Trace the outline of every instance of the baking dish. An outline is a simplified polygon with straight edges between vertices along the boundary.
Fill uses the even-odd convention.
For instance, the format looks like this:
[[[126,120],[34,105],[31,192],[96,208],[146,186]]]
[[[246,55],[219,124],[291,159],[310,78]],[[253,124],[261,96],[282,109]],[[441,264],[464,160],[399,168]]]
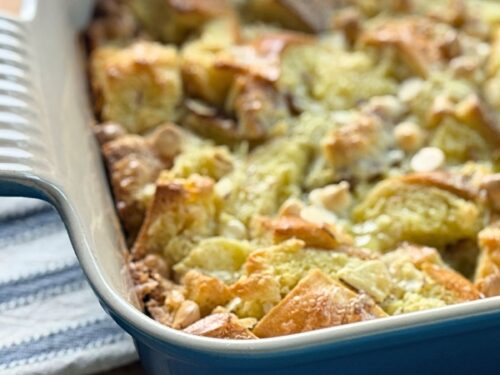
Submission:
[[[245,342],[220,340],[188,335],[165,327],[142,314],[133,295],[122,255],[125,246],[113,206],[98,148],[89,125],[94,121],[88,100],[83,55],[78,44],[78,33],[86,23],[93,4],[91,0],[25,0],[19,20],[1,16],[0,25],[0,193],[4,195],[23,195],[45,199],[57,207],[67,226],[75,251],[92,286],[106,311],[134,338],[144,366],[149,374],[280,373],[300,374],[305,372],[355,374],[370,371],[392,373],[429,371],[467,373],[498,373],[498,356],[496,349],[500,343],[500,297],[493,298],[427,311],[311,332],[292,336]]]

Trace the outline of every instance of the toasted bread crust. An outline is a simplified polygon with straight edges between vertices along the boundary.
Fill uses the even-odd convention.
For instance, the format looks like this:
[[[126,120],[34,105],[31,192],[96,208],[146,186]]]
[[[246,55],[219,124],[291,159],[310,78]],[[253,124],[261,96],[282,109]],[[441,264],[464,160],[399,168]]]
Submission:
[[[237,318],[233,314],[227,313],[216,313],[208,316],[191,325],[184,329],[184,332],[207,337],[227,339],[256,339],[257,337],[250,331],[239,323]]]
[[[306,221],[298,217],[292,216],[283,216],[272,220],[262,218],[263,226],[267,229],[272,232],[275,243],[279,243],[291,238],[295,238],[304,241],[307,246],[315,248],[328,249],[334,249],[340,246],[342,244],[332,231],[325,225],[321,226],[317,224]]]
[[[481,231],[478,237],[479,246],[481,250],[481,253],[479,257],[475,275],[475,283],[481,292],[482,292],[487,296],[493,296],[500,295],[500,222],[495,222]]]
[[[119,123],[132,133],[142,133],[166,121],[174,121],[177,116],[176,112],[182,96],[182,85],[180,74],[178,56],[176,49],[156,43],[142,41],[133,44],[127,48],[122,49],[112,46],[101,47],[93,51],[90,58],[91,84],[94,94],[96,111],[104,121],[114,121]]]
[[[141,190],[145,188],[148,184],[154,183],[161,170],[167,166],[158,156],[145,140],[141,137],[133,135],[126,135],[105,143],[102,148],[102,152],[106,162],[110,177],[116,202],[118,213],[128,234],[132,240],[136,236],[143,221],[147,207],[140,197]]]
[[[500,144],[500,123],[497,114],[476,94],[471,94],[458,105],[455,112],[455,116],[460,120],[468,124],[478,130],[481,135],[491,144],[497,148]]]
[[[274,82],[279,78],[281,55],[289,46],[307,43],[313,40],[306,35],[290,32],[284,33],[270,35],[254,40],[249,44],[235,46],[219,56],[215,62],[215,68],[230,70],[240,74],[249,76],[270,82]]]
[[[154,198],[147,212],[145,219],[131,253],[135,259],[139,259],[148,254],[161,253],[172,238],[179,235],[186,230],[186,226],[193,225],[199,225],[200,233],[210,231],[210,221],[213,211],[205,212],[203,207],[206,203],[210,209],[213,202],[213,183],[211,179],[195,175],[188,179],[179,179],[171,181],[158,181]]]
[[[339,168],[346,167],[356,162],[362,158],[369,157],[370,151],[376,144],[381,130],[380,124],[371,116],[362,116],[355,122],[334,130],[327,136],[323,142],[323,152],[326,159],[333,165]]]
[[[390,46],[396,48],[405,62],[418,74],[424,77],[428,76],[432,70],[437,65],[443,64],[458,53],[457,34],[452,28],[444,29],[438,24],[426,18],[414,17],[406,17],[408,18],[395,19],[373,29],[367,31],[362,35],[361,40],[368,45],[381,46]]]
[[[449,173],[442,171],[435,171],[433,172],[427,172],[413,173],[405,176],[401,179],[406,183],[433,186],[445,190],[465,199],[474,200],[479,197],[479,190],[471,184],[464,176],[457,174]]]
[[[447,267],[437,265],[428,263],[423,263],[420,268],[436,282],[455,295],[457,302],[477,300],[483,296],[481,294],[471,282],[456,272]]]
[[[223,306],[231,300],[232,294],[228,287],[221,281],[217,278],[205,275],[195,270],[190,270],[184,277],[182,282],[186,287],[186,292],[187,298],[197,303],[203,316],[210,314],[217,306]]]
[[[261,319],[253,331],[257,336],[262,338],[266,337],[281,336],[323,328],[387,316],[367,295],[358,295],[340,283],[334,281],[318,270],[313,270],[276,306],[266,315]]]

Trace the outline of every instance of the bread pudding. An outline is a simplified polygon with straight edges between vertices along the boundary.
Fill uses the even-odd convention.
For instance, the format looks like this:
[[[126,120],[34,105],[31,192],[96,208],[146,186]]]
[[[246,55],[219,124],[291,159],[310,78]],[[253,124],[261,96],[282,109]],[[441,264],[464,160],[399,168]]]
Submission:
[[[95,132],[102,149],[118,213],[129,248],[128,264],[145,313],[162,324],[193,334],[227,339],[263,339],[424,310],[500,295],[500,4],[491,0],[330,0],[326,1],[284,0],[101,0],[86,31],[90,88],[96,116]]]

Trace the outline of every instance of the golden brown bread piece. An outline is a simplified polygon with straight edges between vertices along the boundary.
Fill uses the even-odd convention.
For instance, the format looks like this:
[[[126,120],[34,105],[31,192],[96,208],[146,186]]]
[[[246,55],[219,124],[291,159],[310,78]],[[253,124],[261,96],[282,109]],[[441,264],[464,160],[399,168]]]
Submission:
[[[332,165],[338,168],[346,167],[355,163],[361,159],[368,157],[376,146],[382,130],[381,125],[373,116],[361,116],[359,119],[332,131],[327,136],[323,142],[323,154],[327,161]]]
[[[119,215],[131,240],[135,238],[144,218],[145,212],[154,191],[154,184],[161,171],[172,166],[174,158],[181,152],[188,140],[188,135],[173,124],[166,124],[159,126],[144,138],[136,135],[125,134],[124,128],[115,123],[105,123],[95,126],[95,132],[102,145],[102,152],[107,165]]]
[[[288,32],[266,35],[256,39],[247,44],[235,45],[220,53],[215,61],[215,67],[232,71],[240,74],[249,75],[261,79],[265,81],[274,82],[279,78],[281,57],[282,53],[290,46],[311,43],[313,39],[303,34]]]
[[[235,283],[230,286],[231,293],[241,300],[237,307],[237,311],[238,316],[261,318],[267,311],[281,300],[280,285],[276,278],[267,271],[258,272],[256,268],[262,266],[254,262],[247,262],[247,267],[249,274],[247,277],[243,277]]]
[[[213,188],[213,180],[199,175],[193,175],[186,179],[161,180],[157,182],[154,198],[147,212],[145,219],[131,253],[135,259],[139,259],[148,254],[163,254],[170,266],[182,260],[198,240],[213,235],[216,224],[216,199]]]
[[[500,296],[500,273],[496,274],[492,274],[485,277],[477,281],[476,284],[477,288],[482,292],[485,297],[489,297]]]
[[[217,142],[231,145],[241,141],[259,142],[274,135],[277,123],[288,116],[288,109],[287,104],[283,96],[277,92],[271,84],[260,79],[247,75],[239,75],[234,78],[227,96],[224,111],[195,100],[189,100],[185,102],[186,113],[183,120],[184,125],[198,134],[212,139]]]
[[[149,34],[155,38],[167,43],[180,43],[193,33],[197,31],[207,22],[212,19],[232,12],[232,8],[227,0],[129,0],[128,2],[138,19]]]
[[[223,306],[231,300],[232,295],[228,287],[221,281],[217,278],[205,275],[198,271],[192,269],[183,277],[182,282],[186,289],[186,297],[198,304],[202,316],[208,315],[218,306]]]
[[[485,101],[480,98],[477,94],[471,94],[457,105],[455,109],[455,115],[458,120],[463,122],[479,132],[484,138],[488,142],[495,147],[500,146],[500,124],[497,113],[490,108],[488,106]]]
[[[457,55],[460,51],[455,30],[444,25],[423,17],[407,17],[405,18],[395,18],[385,22],[378,26],[367,30],[361,37],[362,42],[368,45],[383,47],[392,47],[396,49],[404,61],[419,75],[426,77],[430,74],[432,70],[442,67],[449,59]]]
[[[110,177],[118,213],[128,235],[132,240],[136,236],[143,221],[147,205],[147,197],[145,197],[145,189],[150,185],[154,183],[161,170],[168,166],[160,159],[153,149],[144,138],[134,135],[125,135],[104,144],[102,150],[103,155],[106,162]]]
[[[278,122],[284,119],[288,116],[288,107],[284,97],[269,83],[249,75],[245,75],[236,77],[228,94],[226,105],[226,111],[237,119],[237,138],[240,140],[261,141],[272,136]]]
[[[154,42],[138,41],[126,48],[120,48],[108,46],[99,48],[93,51],[90,57],[91,82],[96,110],[103,120],[118,122],[132,133],[142,133],[164,122],[175,120],[177,116],[176,112],[182,98],[182,87],[177,50],[171,46],[165,46]]]
[[[305,245],[309,247],[325,249],[335,249],[342,245],[347,245],[344,241],[345,236],[337,236],[330,226],[325,224],[321,225],[307,221],[299,217],[293,216],[283,216],[273,219],[261,218],[259,224],[262,225],[263,229],[270,232],[275,243],[279,243],[291,238],[295,238],[304,241]]]
[[[286,335],[357,322],[386,316],[382,309],[368,296],[355,293],[340,283],[333,280],[318,270],[313,270],[303,279],[297,285],[283,300],[259,321],[253,331],[260,338]]]
[[[213,20],[204,25],[199,38],[195,39],[184,44],[181,49],[180,53],[183,84],[187,94],[193,98],[201,99],[211,105],[222,108],[225,102],[227,93],[231,85],[235,72],[227,69],[218,68],[215,64],[220,54],[225,50],[229,48],[240,40],[240,26],[234,17],[221,17]]]
[[[208,316],[187,327],[183,331],[187,333],[214,338],[233,339],[257,339],[257,337],[240,323],[235,315],[228,313],[216,313]]]
[[[441,263],[439,252],[435,248],[424,246],[416,245],[411,243],[405,242],[400,245],[395,251],[401,251],[409,256],[413,264],[419,268],[425,263],[434,264]]]
[[[447,266],[442,260],[438,251],[434,248],[408,243],[402,243],[392,254],[400,253],[399,255],[407,256],[412,263],[428,277],[431,281],[442,289],[434,292],[430,291],[433,296],[444,300],[448,304],[475,300],[483,297],[475,285],[459,273]],[[389,258],[392,253],[388,253]]]
[[[478,240],[481,251],[479,258],[475,276],[475,282],[480,291],[486,296],[493,296],[500,295],[500,223],[496,222],[485,228],[479,233]]]
[[[449,292],[453,294],[453,303],[476,300],[483,297],[476,287],[472,283],[457,272],[445,266],[427,263],[423,263],[420,268],[428,276],[436,283],[441,285]]]
[[[423,177],[427,175],[419,174],[414,177],[397,177],[386,179],[379,183],[366,195],[364,199],[353,211],[353,217],[356,222],[371,223],[368,227],[360,227],[357,233],[367,233],[371,238],[369,247],[384,251],[391,250],[401,242],[408,241],[413,243],[441,248],[465,239],[474,239],[483,225],[484,215],[484,207],[475,200],[464,198],[470,195],[469,189],[464,189],[462,183],[455,185],[453,177],[448,182],[431,174],[432,178]]]

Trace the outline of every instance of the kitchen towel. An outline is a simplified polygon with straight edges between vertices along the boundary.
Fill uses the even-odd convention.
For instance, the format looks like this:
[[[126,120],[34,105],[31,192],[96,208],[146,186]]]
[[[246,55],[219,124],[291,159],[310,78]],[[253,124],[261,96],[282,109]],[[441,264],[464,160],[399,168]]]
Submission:
[[[89,374],[128,364],[137,358],[131,338],[106,315],[89,286],[79,265],[60,217],[53,207],[41,201],[22,198],[0,198],[0,375],[47,374]]]

